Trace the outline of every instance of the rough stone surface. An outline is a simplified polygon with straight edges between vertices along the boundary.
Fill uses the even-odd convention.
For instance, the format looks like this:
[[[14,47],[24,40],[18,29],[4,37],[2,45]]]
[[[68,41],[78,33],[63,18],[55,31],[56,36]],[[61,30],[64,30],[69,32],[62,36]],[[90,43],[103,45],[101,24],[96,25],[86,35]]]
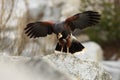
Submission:
[[[38,57],[40,56],[29,58],[31,57],[14,56],[0,56],[0,79],[5,80],[111,80],[111,78],[109,74],[105,72],[103,68],[101,68],[101,65],[95,62],[88,61],[82,60],[81,60],[73,55],[71,54],[66,54],[62,53],[60,54],[54,54],[46,56],[42,57],[44,58]]]
[[[78,80],[111,80],[111,78],[109,74],[104,71],[104,70],[98,63],[84,60],[80,60],[80,59],[71,54],[64,54],[60,53],[62,54],[56,54],[45,56],[44,59],[46,59],[55,64],[58,69],[64,72],[66,72],[73,76],[74,77]]]
[[[0,56],[0,79],[3,80],[76,80],[71,78],[71,77],[64,73],[59,71],[60,70],[56,70],[58,69],[56,68],[48,62],[47,61],[40,58],[32,58],[15,56],[14,57],[12,56]]]

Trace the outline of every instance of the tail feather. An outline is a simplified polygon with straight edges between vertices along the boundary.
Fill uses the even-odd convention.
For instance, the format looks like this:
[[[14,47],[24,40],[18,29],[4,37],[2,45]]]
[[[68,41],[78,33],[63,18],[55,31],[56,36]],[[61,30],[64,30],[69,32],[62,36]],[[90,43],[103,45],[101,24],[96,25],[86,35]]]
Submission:
[[[83,50],[85,47],[78,41],[74,40],[74,42],[73,40],[69,49],[69,52],[72,53],[78,52]]]
[[[57,44],[55,50],[60,51],[61,51],[62,47],[58,42]]]
[[[73,54],[76,52],[82,51],[84,48],[84,47],[79,41],[75,40],[73,40],[69,49],[69,52]],[[62,47],[58,42],[55,49],[55,50],[60,51],[61,51]],[[63,48],[63,52],[67,52],[67,47],[66,44]]]

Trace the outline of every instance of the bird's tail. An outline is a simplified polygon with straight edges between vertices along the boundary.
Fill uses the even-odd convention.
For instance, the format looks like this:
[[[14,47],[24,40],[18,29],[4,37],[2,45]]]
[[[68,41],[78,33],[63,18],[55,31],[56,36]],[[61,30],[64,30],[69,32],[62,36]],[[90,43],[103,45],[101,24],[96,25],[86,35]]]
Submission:
[[[85,48],[80,42],[76,40],[72,40],[71,46],[69,48],[69,52],[73,54],[76,52],[80,52],[81,51]],[[62,47],[58,42],[55,49],[57,51],[61,51]],[[67,52],[67,47],[66,44],[63,48],[63,52]]]

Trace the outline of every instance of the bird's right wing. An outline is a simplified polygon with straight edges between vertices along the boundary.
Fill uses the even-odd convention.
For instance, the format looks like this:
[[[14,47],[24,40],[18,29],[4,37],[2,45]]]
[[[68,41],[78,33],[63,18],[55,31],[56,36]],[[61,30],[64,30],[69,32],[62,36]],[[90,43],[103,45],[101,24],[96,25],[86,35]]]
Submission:
[[[100,14],[98,12],[90,11],[86,11],[82,13],[79,13],[70,17],[65,20],[65,22],[71,29],[73,31],[76,29],[80,29],[80,30],[85,28],[88,27],[95,25],[98,23],[99,23],[100,18]]]
[[[35,23],[31,23],[27,24],[26,28],[24,29],[26,34],[28,35],[26,36],[29,36],[31,38],[44,37],[48,35],[48,34],[52,34],[53,32],[53,23],[47,22],[33,22]]]

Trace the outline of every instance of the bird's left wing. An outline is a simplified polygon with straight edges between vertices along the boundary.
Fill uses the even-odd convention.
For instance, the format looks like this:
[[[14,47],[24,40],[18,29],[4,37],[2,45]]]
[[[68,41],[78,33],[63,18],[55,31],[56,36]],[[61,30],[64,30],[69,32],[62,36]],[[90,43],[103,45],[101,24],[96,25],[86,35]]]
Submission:
[[[89,27],[95,25],[99,22],[100,18],[100,14],[98,12],[90,11],[86,11],[82,13],[79,13],[73,16],[66,19],[65,22],[70,28],[73,32],[75,29],[83,29],[87,27]]]
[[[35,23],[31,23],[27,24],[26,28],[24,29],[26,34],[28,35],[26,36],[29,36],[31,38],[44,37],[48,35],[48,34],[52,34],[53,32],[53,23],[45,22],[33,22]]]

